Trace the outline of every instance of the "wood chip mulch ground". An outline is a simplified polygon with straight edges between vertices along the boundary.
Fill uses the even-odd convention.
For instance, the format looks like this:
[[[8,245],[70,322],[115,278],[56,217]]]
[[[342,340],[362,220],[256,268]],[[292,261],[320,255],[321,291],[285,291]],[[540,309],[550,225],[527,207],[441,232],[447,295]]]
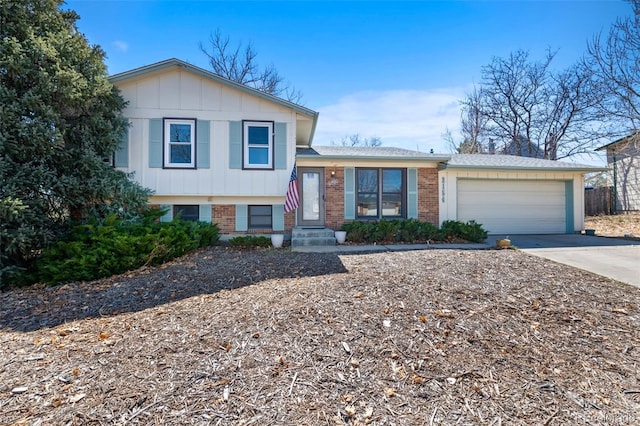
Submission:
[[[431,249],[422,251],[346,255],[293,253],[286,250],[239,251],[223,247],[213,247],[158,268],[150,268],[96,282],[18,289],[0,294],[0,424],[57,425],[428,425],[432,424],[515,425],[632,425],[640,423],[640,289],[513,250],[482,250],[474,251]]]

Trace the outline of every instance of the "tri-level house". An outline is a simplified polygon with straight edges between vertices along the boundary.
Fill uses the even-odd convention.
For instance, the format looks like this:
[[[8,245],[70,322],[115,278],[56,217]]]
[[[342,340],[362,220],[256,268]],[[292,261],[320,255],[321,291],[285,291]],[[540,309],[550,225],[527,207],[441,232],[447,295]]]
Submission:
[[[154,191],[149,203],[169,209],[164,221],[179,215],[185,219],[217,222],[222,234],[244,233],[248,231],[281,232],[292,229],[295,222],[294,213],[284,215],[284,197],[295,159],[296,145],[310,146],[318,118],[317,112],[258,91],[176,59],[172,59],[115,75],[109,78],[129,104],[124,112],[130,123],[129,130],[115,158],[115,166],[134,173],[137,181]]]
[[[600,168],[553,161],[504,155],[440,155],[389,147],[351,147],[317,146],[312,144],[318,118],[317,112],[226,79],[175,58],[111,76],[110,81],[119,88],[128,105],[124,113],[131,124],[114,159],[115,166],[134,175],[134,179],[155,192],[149,202],[167,209],[164,221],[180,215],[184,219],[217,222],[223,236],[250,233],[283,233],[291,236],[295,229],[338,229],[343,223],[354,220],[404,219],[413,218],[438,224],[446,220],[477,220],[491,233],[574,233],[584,227],[583,174]],[[284,214],[285,196],[294,164],[296,164],[300,203],[298,209]]]

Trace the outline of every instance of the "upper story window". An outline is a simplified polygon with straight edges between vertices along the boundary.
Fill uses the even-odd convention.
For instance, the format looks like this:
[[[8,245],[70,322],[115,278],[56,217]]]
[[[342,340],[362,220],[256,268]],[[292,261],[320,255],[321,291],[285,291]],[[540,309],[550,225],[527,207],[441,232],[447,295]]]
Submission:
[[[243,121],[243,155],[244,161],[242,166],[246,169],[273,169],[274,154],[273,133],[274,122],[250,121]]]
[[[168,168],[195,168],[196,144],[196,119],[172,119],[166,118],[164,121],[164,166]]]
[[[405,175],[405,169],[379,169],[359,168],[357,171],[357,216],[364,219],[368,218],[372,219],[405,217],[406,192]]]

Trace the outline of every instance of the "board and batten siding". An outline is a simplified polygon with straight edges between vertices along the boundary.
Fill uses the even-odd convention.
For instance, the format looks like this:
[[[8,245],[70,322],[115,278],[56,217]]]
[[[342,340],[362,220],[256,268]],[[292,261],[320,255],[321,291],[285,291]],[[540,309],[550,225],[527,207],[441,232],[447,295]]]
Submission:
[[[475,220],[484,225],[490,233],[571,233],[584,229],[584,177],[580,172],[494,171],[486,171],[445,169],[439,172],[440,224],[446,220]],[[547,220],[538,220],[541,216]]]
[[[124,166],[124,152],[120,152],[118,158],[120,167],[134,173],[134,179],[144,186],[153,190],[157,196],[266,197],[284,196],[295,157],[296,113],[284,107],[194,74],[176,68],[118,84],[122,96],[129,102],[124,112],[130,122],[126,166]],[[244,120],[274,121],[274,149],[276,153],[275,170],[245,170],[230,168],[230,123]],[[185,118],[196,119],[197,133],[197,169],[162,169],[162,118]]]

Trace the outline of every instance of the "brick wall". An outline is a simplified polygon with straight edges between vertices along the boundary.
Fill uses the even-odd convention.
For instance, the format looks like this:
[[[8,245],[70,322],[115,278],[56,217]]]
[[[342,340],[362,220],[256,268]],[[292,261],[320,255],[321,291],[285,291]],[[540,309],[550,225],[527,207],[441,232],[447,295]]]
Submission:
[[[235,232],[235,205],[212,205],[212,222],[217,223],[221,234],[227,234]]]
[[[435,168],[418,168],[418,220],[429,222],[437,226],[439,225],[438,170]]]
[[[336,230],[345,222],[344,217],[344,168],[342,167],[338,168],[328,167],[325,170],[325,225],[328,228]],[[335,175],[333,178],[330,174],[335,170]]]
[[[333,229],[339,229],[342,224],[351,220],[344,220],[344,168],[337,168],[327,167],[325,173],[325,195],[326,199],[325,208],[325,219],[326,227]],[[438,170],[435,168],[418,168],[418,219],[422,221],[427,221],[432,223],[437,226],[439,222],[438,177]],[[335,177],[331,177],[331,171],[335,171]]]
[[[287,234],[291,234],[292,230],[295,226],[295,219],[297,210],[294,210],[290,212],[285,214],[284,218],[285,222],[285,228],[284,233]]]

